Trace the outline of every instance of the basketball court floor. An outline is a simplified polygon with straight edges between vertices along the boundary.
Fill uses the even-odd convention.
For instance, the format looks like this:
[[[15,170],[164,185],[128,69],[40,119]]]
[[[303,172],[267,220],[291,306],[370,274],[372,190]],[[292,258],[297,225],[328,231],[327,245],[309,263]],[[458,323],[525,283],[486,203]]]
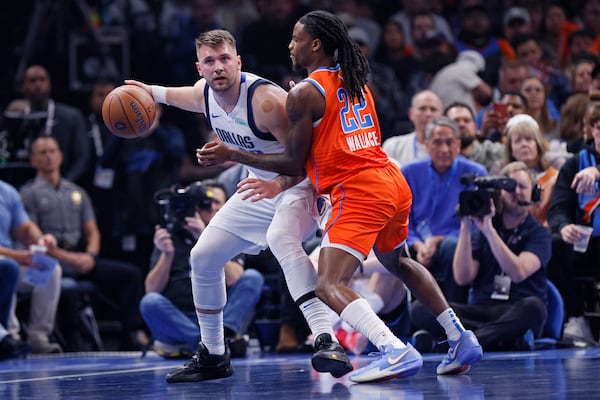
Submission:
[[[347,399],[468,399],[600,399],[600,347],[579,348],[522,352],[486,353],[483,360],[474,366],[468,374],[460,376],[436,376],[435,367],[442,358],[442,354],[426,355],[422,370],[414,376],[375,384],[353,384],[345,377],[334,379],[328,374],[318,374],[311,369],[309,354],[283,355],[263,352],[251,347],[245,359],[233,359],[234,375],[225,379],[193,383],[167,384],[164,377],[168,371],[182,364],[183,360],[163,360],[152,352],[142,359],[140,352],[69,353],[56,356],[31,356],[26,359],[0,361],[0,400],[52,399],[169,399],[260,400]],[[355,368],[371,361],[368,356],[352,357]]]

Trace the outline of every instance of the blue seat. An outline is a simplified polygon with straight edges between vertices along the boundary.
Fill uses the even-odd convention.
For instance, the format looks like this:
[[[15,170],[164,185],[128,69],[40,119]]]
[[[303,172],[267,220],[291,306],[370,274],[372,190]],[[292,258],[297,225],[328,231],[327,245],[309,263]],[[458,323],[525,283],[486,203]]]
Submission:
[[[535,349],[551,348],[555,348],[562,335],[564,319],[564,303],[561,294],[553,283],[548,280],[547,283],[548,294],[547,315],[547,319],[544,327],[543,336],[535,340]]]

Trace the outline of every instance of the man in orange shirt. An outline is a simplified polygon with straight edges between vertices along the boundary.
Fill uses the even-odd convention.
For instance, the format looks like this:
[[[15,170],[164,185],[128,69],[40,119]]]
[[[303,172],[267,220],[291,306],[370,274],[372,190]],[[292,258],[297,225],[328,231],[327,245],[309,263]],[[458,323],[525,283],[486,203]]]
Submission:
[[[412,195],[402,174],[381,149],[381,135],[371,93],[366,88],[368,65],[357,43],[349,37],[346,27],[338,17],[324,11],[312,11],[296,22],[289,48],[294,66],[308,69],[309,77],[295,86],[288,95],[286,106],[290,127],[284,152],[276,154],[257,154],[231,149],[218,142],[210,142],[197,151],[198,161],[204,165],[214,165],[230,160],[291,175],[301,175],[306,172],[318,192],[330,196],[332,212],[324,231],[318,269],[317,295],[346,321],[369,339],[381,352],[381,358],[353,373],[349,379],[355,382],[377,381],[415,374],[422,365],[422,357],[412,346],[399,340],[376,315],[365,300],[345,285],[372,248],[384,266],[403,280],[412,292],[432,310],[447,333],[451,346],[448,355],[438,367],[437,374],[463,373],[482,357],[482,350],[473,333],[464,329],[444,298],[434,279],[423,266],[408,258],[405,248]],[[247,179],[240,184],[240,191],[248,190],[256,201],[271,196],[271,187],[259,179]],[[312,362],[316,370],[326,369],[326,365],[316,365]]]

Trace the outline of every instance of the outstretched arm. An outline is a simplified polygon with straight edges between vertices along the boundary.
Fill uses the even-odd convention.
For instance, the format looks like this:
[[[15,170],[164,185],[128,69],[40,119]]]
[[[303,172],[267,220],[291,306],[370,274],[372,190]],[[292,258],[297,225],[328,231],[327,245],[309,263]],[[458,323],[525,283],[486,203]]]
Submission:
[[[206,166],[216,165],[228,161],[234,161],[261,169],[273,171],[292,176],[304,176],[304,164],[308,156],[312,141],[312,123],[315,115],[320,115],[318,109],[320,107],[324,108],[324,99],[316,89],[309,83],[299,83],[287,95],[286,108],[289,124],[289,129],[285,143],[285,152],[275,154],[257,154],[230,148],[217,142],[210,142],[196,152],[199,163]]]
[[[184,110],[205,114],[203,91],[206,83],[205,79],[199,79],[194,86],[170,87],[150,85],[134,80],[125,80],[126,84],[138,86],[148,92],[153,97],[156,102],[174,106]]]

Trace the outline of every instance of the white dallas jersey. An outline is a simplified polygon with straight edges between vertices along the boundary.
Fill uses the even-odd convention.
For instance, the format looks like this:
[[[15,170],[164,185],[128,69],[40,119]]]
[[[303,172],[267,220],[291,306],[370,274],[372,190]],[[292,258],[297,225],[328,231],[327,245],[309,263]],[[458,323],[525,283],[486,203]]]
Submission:
[[[229,146],[245,151],[263,154],[274,153],[282,153],[285,149],[270,132],[263,132],[258,129],[254,121],[251,100],[257,85],[274,83],[250,73],[241,73],[240,95],[238,101],[231,113],[226,113],[217,102],[214,97],[214,92],[206,84],[204,93],[206,108],[205,113],[212,128],[223,143]],[[277,173],[248,166],[249,175],[266,180],[270,180],[277,176]]]

